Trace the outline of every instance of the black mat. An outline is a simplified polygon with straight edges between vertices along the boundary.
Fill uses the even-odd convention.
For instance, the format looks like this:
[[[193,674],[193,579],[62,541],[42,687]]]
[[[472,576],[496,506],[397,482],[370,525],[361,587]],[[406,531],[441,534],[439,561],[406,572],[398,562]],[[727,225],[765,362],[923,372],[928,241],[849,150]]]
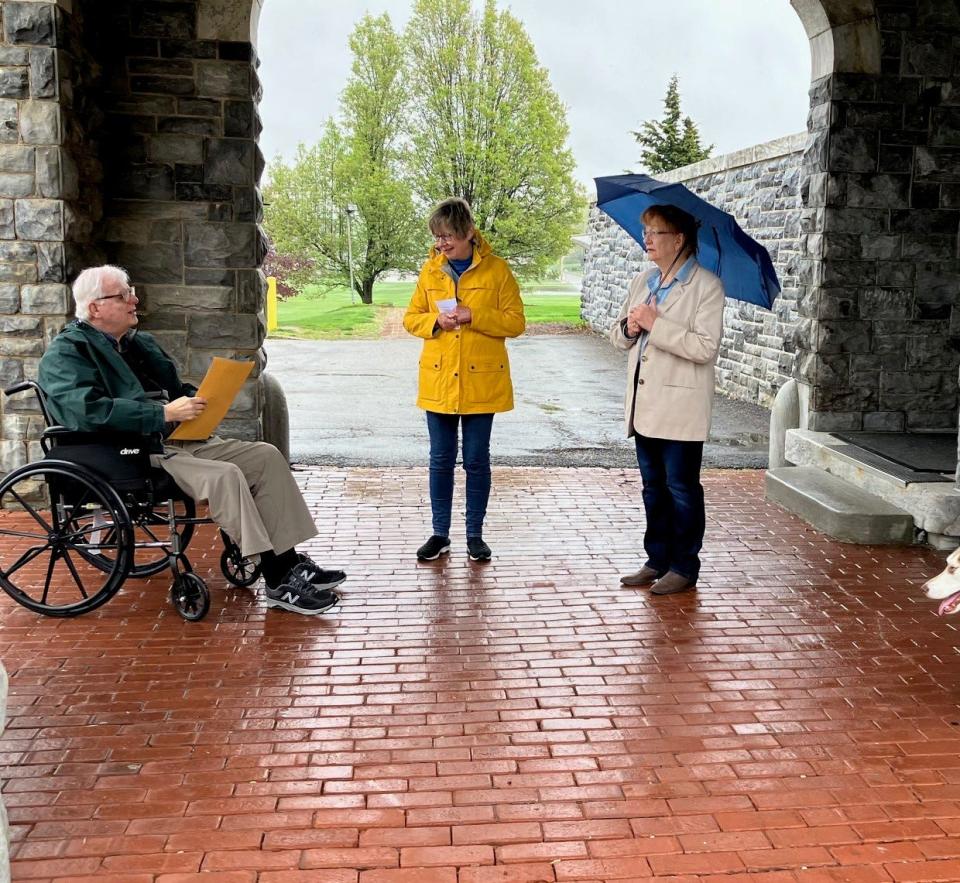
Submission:
[[[848,432],[834,432],[833,435],[842,440],[914,471],[952,474],[956,471],[958,438],[957,432],[916,433]]]

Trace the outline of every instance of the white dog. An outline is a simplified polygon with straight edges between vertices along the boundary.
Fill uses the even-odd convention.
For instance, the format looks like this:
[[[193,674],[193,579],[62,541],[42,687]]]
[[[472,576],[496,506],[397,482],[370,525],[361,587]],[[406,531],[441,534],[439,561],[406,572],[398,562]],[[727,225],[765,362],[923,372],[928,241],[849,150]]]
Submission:
[[[942,601],[937,610],[940,616],[956,613],[960,608],[960,546],[946,558],[946,567],[941,573],[928,580],[923,587],[928,598]]]

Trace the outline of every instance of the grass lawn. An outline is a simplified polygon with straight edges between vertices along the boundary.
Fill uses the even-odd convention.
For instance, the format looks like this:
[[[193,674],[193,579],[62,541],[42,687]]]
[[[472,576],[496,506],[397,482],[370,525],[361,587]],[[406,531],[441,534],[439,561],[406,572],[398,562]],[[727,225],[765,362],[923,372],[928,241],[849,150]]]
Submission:
[[[317,287],[311,287],[298,296],[278,301],[278,329],[269,333],[275,338],[317,339],[334,338],[376,338],[379,334],[390,308],[406,308],[414,288],[414,282],[390,282],[377,284],[374,289],[374,304],[351,303],[350,291],[344,287],[324,291]],[[575,286],[552,282],[524,285],[522,294],[528,325],[549,323],[578,327],[583,324],[580,319],[580,295]]]

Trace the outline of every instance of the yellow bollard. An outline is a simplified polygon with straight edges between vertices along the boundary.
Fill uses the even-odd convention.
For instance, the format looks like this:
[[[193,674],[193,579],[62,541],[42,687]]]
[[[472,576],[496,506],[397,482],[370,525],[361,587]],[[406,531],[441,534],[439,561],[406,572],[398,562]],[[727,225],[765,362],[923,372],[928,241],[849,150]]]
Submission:
[[[269,332],[278,329],[277,302],[277,286],[275,277],[271,276],[267,278],[268,288],[266,306],[267,330]]]

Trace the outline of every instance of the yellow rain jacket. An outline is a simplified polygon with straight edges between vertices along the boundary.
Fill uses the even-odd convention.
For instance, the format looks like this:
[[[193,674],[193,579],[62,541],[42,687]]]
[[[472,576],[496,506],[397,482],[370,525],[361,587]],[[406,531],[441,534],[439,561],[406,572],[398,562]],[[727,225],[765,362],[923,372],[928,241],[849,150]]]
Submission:
[[[425,340],[419,364],[418,407],[430,412],[450,414],[498,413],[512,410],[514,402],[505,338],[519,336],[525,329],[525,319],[518,286],[506,262],[492,253],[491,246],[476,232],[472,263],[456,283],[446,257],[433,249],[421,270],[416,288],[403,320],[404,327],[410,333]],[[442,331],[436,323],[440,312],[436,302],[453,298],[471,310],[472,322],[452,331]]]

